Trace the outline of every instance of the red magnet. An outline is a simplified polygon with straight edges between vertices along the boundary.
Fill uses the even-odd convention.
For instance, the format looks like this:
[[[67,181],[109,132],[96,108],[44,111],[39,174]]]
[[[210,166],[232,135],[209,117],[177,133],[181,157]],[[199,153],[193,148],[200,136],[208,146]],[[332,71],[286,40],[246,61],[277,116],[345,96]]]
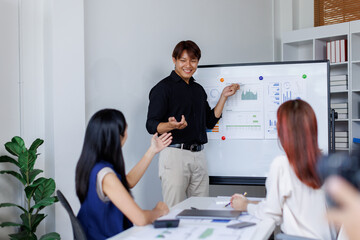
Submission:
[[[225,136],[222,136],[221,139],[224,140],[226,139]]]

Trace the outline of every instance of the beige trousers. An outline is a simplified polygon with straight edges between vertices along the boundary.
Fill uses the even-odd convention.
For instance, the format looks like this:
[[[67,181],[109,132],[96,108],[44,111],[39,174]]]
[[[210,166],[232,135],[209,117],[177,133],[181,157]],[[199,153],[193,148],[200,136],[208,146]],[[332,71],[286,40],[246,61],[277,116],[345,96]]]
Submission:
[[[207,165],[204,150],[197,152],[193,152],[176,148],[167,147],[160,153],[159,162],[159,175],[162,185],[162,193],[164,201],[169,207],[171,207],[191,196],[209,196],[209,177],[207,171]]]

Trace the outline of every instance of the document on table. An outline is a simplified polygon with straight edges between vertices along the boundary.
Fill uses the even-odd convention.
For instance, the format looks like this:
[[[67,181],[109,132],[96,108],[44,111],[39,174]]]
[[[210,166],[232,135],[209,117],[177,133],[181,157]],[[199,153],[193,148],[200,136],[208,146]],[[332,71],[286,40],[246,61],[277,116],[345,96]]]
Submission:
[[[212,240],[216,240],[220,239],[224,240],[229,239],[251,239],[251,237],[254,233],[254,228],[257,226],[253,226],[239,229],[226,228],[226,224],[212,223],[214,224],[184,224],[182,219],[178,228],[164,228],[156,229],[151,226],[146,226],[140,231],[127,238],[127,239],[131,240],[150,239],[161,239],[184,240],[182,239],[190,240],[203,239]],[[227,223],[229,224],[236,223],[234,221]]]
[[[260,220],[253,216],[247,214],[239,216],[239,220],[232,220],[228,222],[214,222],[208,219],[181,219],[180,222],[179,227],[175,228],[154,228],[151,224],[143,227],[139,227],[137,232],[126,238],[130,240],[153,239],[190,240],[202,239],[211,240],[216,240],[220,239],[224,240],[231,239],[250,239],[254,232],[256,225],[239,229],[234,229],[228,228],[225,226],[243,221],[258,223]],[[158,219],[172,219],[176,217],[176,215],[182,211],[182,209],[174,209],[167,215]],[[224,207],[218,204],[217,209]],[[212,207],[216,208],[216,201]]]

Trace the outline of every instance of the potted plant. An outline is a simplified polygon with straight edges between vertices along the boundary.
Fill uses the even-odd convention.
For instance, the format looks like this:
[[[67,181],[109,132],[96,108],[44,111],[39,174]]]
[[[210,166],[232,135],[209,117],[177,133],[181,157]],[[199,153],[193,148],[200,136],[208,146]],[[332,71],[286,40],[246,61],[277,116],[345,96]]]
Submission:
[[[32,144],[29,149],[26,148],[22,137],[14,136],[11,141],[5,144],[5,149],[12,155],[16,157],[16,159],[8,156],[0,156],[0,164],[5,162],[13,164],[18,168],[18,171],[8,170],[1,170],[0,174],[7,174],[11,175],[20,181],[24,187],[26,206],[21,206],[14,203],[1,203],[0,207],[16,207],[21,209],[20,219],[22,223],[4,222],[0,224],[1,227],[6,227],[11,226],[20,227],[18,232],[13,234],[9,234],[11,240],[25,239],[32,240],[36,240],[38,239],[35,233],[37,228],[40,223],[47,215],[39,212],[46,207],[51,205],[58,201],[57,197],[53,196],[56,187],[55,182],[52,178],[36,177],[44,171],[37,169],[33,169],[38,155],[37,150],[39,146],[43,144],[44,141],[40,139],[36,139]],[[51,232],[40,237],[40,240],[60,239],[60,235],[55,232]]]

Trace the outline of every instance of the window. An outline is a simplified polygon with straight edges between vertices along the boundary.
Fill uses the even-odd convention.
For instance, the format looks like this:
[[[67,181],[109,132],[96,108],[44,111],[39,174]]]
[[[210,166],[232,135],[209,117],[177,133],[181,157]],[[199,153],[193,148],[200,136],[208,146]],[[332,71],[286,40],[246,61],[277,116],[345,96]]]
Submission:
[[[360,0],[314,0],[314,27],[319,26],[339,23],[352,21],[360,19]]]

